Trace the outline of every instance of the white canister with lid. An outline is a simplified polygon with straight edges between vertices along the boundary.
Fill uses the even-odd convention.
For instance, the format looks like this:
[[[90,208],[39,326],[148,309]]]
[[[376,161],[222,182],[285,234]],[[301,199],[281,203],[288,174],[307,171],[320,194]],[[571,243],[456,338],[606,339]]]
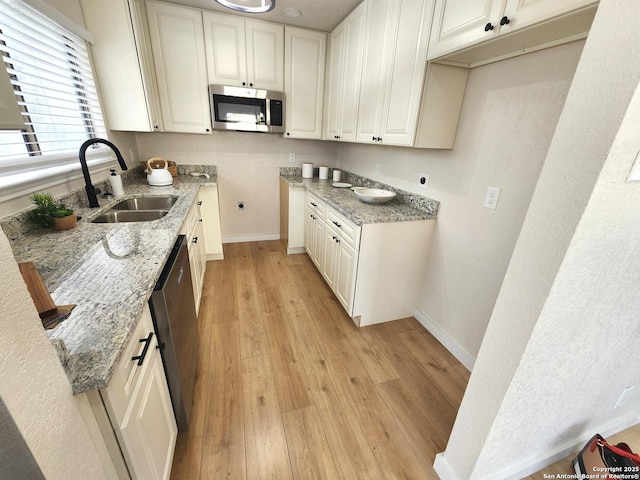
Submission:
[[[341,180],[341,171],[338,169],[333,169],[333,174],[332,172],[334,182],[340,182]]]
[[[314,168],[313,163],[304,162],[302,165],[302,177],[308,179],[313,178],[313,172]]]
[[[320,166],[319,169],[319,176],[320,180],[328,180],[328,176],[329,168],[326,166]]]

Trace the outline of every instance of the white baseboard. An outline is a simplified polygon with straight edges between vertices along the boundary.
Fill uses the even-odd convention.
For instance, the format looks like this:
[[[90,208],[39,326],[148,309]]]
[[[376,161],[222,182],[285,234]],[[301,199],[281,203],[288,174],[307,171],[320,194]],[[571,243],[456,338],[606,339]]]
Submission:
[[[449,465],[444,457],[444,452],[437,454],[433,465],[434,469],[438,475],[441,480],[459,480]]]
[[[608,423],[584,433],[576,438],[570,439],[554,449],[544,452],[535,457],[525,459],[521,462],[509,466],[482,478],[482,480],[517,480],[531,475],[558,461],[576,454],[583,448],[586,443],[596,432],[606,438],[640,423],[640,418],[636,413]],[[433,467],[441,480],[464,480],[458,477],[447,461],[443,452],[436,455]],[[568,475],[573,472],[569,470]]]
[[[206,257],[206,261],[213,261],[222,260],[225,258],[224,257],[223,253],[215,253],[213,254],[207,254]]]
[[[231,243],[252,242],[259,241],[280,240],[280,233],[274,233],[272,234],[254,234],[234,236],[222,236],[222,243]]]
[[[640,423],[640,417],[635,413],[612,421],[604,424],[599,427],[593,428],[577,437],[566,441],[557,447],[541,454],[510,466],[483,478],[483,480],[517,480],[533,474],[546,467],[566,457],[577,454],[594,434],[598,433],[606,438]]]
[[[476,359],[465,350],[450,336],[446,333],[422,311],[417,308],[414,311],[414,316],[444,347],[470,371],[472,371]]]
[[[297,254],[306,253],[306,251],[305,247],[287,247],[287,254]]]

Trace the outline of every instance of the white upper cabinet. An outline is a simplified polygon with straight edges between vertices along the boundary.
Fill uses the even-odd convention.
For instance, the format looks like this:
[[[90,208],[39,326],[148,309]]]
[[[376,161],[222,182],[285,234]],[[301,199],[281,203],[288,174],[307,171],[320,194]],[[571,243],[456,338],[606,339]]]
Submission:
[[[211,129],[210,110],[208,96],[206,60],[202,19],[202,11],[191,8],[149,1],[147,7],[151,44],[159,90],[162,116],[165,131],[185,133],[209,133]]]
[[[284,26],[276,24],[247,19],[241,17],[205,11],[203,14],[208,72],[208,80],[209,84],[243,86],[278,91],[284,91]]]
[[[327,35],[322,32],[286,26],[285,31],[285,96],[286,112],[285,117],[286,129],[285,138],[321,139],[322,133],[322,121],[325,71],[326,41]]]
[[[429,59],[435,59],[442,56],[492,39],[499,36],[515,32],[539,23],[548,21],[569,13],[597,4],[597,0],[436,0],[433,25],[429,48]],[[550,39],[555,40],[562,37],[565,24],[559,22],[557,32],[552,33]],[[574,25],[565,25],[569,28],[563,35],[568,38],[578,32],[573,31]],[[537,41],[542,44],[547,40],[543,37]],[[581,26],[577,29],[582,30]]]
[[[367,25],[367,37],[360,95],[357,142],[407,146],[413,145],[422,91],[426,62],[429,22],[433,8],[433,0],[370,0],[370,4]]]
[[[21,129],[25,127],[25,125],[20,111],[14,91],[9,79],[5,66],[0,57],[0,81],[0,130],[5,129]]]
[[[109,128],[114,130],[150,132],[163,130],[155,74],[150,50],[144,0],[80,0],[86,27],[93,35],[94,41],[91,45],[91,52],[97,81],[103,101],[103,111]]]
[[[330,34],[329,58],[327,76],[327,85],[324,116],[325,122],[323,138],[329,140],[336,140],[352,142],[356,140],[356,132],[359,97],[363,58],[368,2],[364,1]]]

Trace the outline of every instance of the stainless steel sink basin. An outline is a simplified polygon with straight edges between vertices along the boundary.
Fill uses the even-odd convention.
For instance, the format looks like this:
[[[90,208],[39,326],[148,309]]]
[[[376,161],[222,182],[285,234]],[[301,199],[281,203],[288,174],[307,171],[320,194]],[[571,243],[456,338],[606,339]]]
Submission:
[[[156,220],[168,215],[168,210],[114,210],[112,209],[100,215],[93,220],[92,223],[110,223],[133,222],[140,222]]]
[[[127,211],[148,210],[164,210],[169,211],[179,198],[175,196],[157,196],[155,197],[145,197],[123,200],[112,207],[111,210]]]

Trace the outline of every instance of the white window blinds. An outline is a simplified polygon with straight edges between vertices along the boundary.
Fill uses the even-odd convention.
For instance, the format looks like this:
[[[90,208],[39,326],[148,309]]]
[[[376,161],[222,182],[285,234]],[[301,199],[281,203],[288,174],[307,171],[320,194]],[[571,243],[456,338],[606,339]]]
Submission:
[[[106,133],[86,47],[85,41],[18,0],[0,0],[0,52],[10,77],[26,126],[25,130],[0,132],[0,175],[11,173],[16,174],[77,161],[78,149],[85,140],[95,137],[104,137]]]

